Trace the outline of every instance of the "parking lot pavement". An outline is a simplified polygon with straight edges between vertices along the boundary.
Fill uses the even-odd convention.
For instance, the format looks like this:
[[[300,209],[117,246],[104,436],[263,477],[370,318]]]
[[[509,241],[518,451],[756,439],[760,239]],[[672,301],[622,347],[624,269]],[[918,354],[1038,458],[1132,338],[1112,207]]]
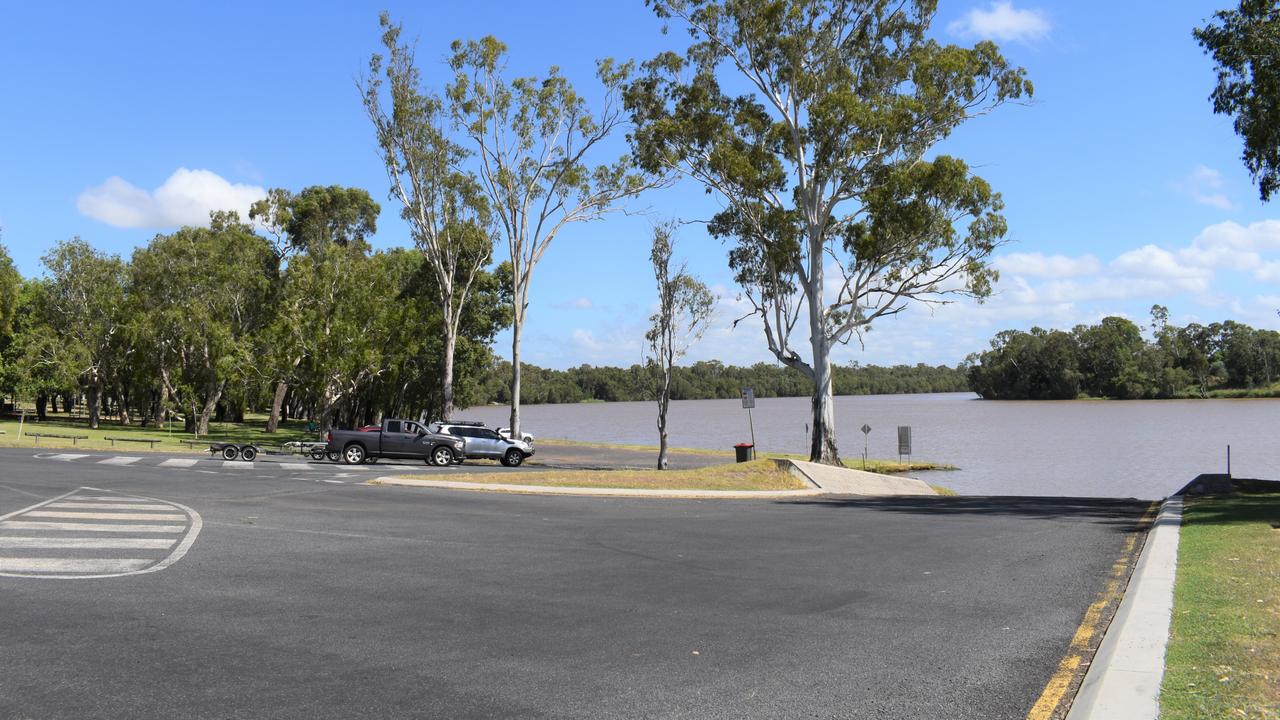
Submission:
[[[905,501],[830,499],[789,502],[608,499],[494,495],[346,484],[299,484],[292,475],[222,474],[212,482],[192,482],[182,469],[48,461],[0,452],[0,515],[81,487],[180,503],[203,516],[203,531],[184,559],[161,572],[113,578],[64,580],[2,577],[0,718],[260,718],[442,717],[671,718],[1023,718],[1043,689],[1145,504],[1105,500],[951,498]]]

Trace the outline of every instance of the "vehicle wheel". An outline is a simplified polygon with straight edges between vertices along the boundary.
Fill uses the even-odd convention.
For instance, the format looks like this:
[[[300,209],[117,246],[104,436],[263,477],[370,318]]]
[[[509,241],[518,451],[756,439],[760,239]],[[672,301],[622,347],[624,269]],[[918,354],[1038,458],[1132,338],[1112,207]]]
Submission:
[[[326,451],[323,449],[313,449],[310,453],[310,457],[315,461],[323,461],[326,457]]]
[[[371,456],[365,459],[365,463],[368,464],[376,464],[379,458]]]
[[[524,457],[523,453],[519,449],[511,448],[503,456],[501,461],[504,466],[511,467],[517,467],[522,464]]]
[[[357,444],[351,444],[346,447],[344,451],[343,456],[347,464],[356,465],[361,464],[365,459],[367,454],[364,448]]]
[[[431,464],[444,467],[450,465],[454,460],[453,452],[448,447],[441,445],[432,450],[430,458]]]
[[[257,452],[255,448],[251,447],[244,447],[241,452],[241,456],[244,461],[251,462],[256,458]]]
[[[222,449],[221,454],[224,459],[229,461],[237,459],[239,455],[239,449],[233,445],[228,445]]]
[[[341,461],[341,453],[337,451],[326,451],[325,454],[328,460],[335,463]]]

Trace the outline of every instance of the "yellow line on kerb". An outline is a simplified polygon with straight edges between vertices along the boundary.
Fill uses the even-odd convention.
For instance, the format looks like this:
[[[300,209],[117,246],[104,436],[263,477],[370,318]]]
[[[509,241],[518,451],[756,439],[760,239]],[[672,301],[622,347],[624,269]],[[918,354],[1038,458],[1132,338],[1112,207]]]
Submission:
[[[1136,546],[1137,534],[1132,532],[1125,542],[1120,557],[1112,566],[1111,576],[1105,588],[1088,608],[1070,643],[1068,650],[1037,701],[1028,714],[1026,720],[1051,720],[1089,653],[1090,641],[1098,629],[1103,611],[1123,594],[1119,580],[1129,565],[1129,559]],[[1153,502],[1139,521],[1137,528],[1145,527],[1154,517],[1160,503]]]

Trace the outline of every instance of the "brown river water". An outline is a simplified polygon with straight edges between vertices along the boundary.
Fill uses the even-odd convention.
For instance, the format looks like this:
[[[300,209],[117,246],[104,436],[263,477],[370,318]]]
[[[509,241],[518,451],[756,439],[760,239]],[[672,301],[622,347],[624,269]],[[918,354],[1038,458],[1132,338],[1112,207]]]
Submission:
[[[954,464],[959,471],[917,475],[947,486],[962,494],[1007,494],[1159,498],[1172,494],[1200,473],[1225,472],[1227,445],[1231,445],[1233,475],[1280,480],[1280,399],[1124,401],[983,401],[971,393],[836,397],[837,437],[842,457],[857,458],[863,453],[862,424],[871,425],[867,446],[872,458],[897,458],[897,425],[912,426],[914,458]],[[595,442],[656,445],[656,402],[523,406],[522,429],[539,437]],[[751,441],[747,414],[738,399],[674,401],[668,414],[672,446],[730,450],[735,443]],[[773,398],[757,400],[753,415],[756,445],[760,451],[807,453],[808,398]],[[509,410],[503,406],[474,407],[458,415],[505,427]]]

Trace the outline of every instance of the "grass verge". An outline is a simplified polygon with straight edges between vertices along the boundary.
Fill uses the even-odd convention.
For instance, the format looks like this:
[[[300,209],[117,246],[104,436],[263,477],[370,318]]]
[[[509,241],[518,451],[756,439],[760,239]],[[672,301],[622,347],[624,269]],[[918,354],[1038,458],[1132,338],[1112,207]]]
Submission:
[[[35,422],[29,416],[23,425],[23,437],[18,437],[19,420],[0,419],[0,447],[31,447],[57,449],[113,450],[131,452],[151,450],[170,453],[207,452],[207,445],[197,445],[193,448],[180,442],[197,439],[190,434],[181,432],[181,424],[171,430],[163,428],[120,425],[117,421],[104,419],[97,430],[88,429],[86,420],[51,415],[45,422]],[[283,423],[276,434],[265,433],[265,417],[260,420],[243,423],[210,423],[210,434],[198,437],[199,443],[220,442],[250,443],[273,449],[286,442],[315,439],[315,433],[306,433],[304,421],[290,421]],[[30,433],[89,436],[74,443],[68,439],[31,437]],[[107,437],[116,437],[157,440],[154,448],[142,442],[115,442],[114,447]]]
[[[499,474],[485,473],[450,474],[444,478],[450,481],[537,486],[668,490],[798,490],[809,489],[808,485],[767,459],[743,463],[734,463],[687,470],[669,470],[555,471]],[[404,475],[399,477],[421,479],[422,475]]]
[[[1162,720],[1200,720],[1212,718],[1280,719],[1280,579],[1280,530],[1272,529],[1271,522],[1280,522],[1280,491],[1188,499],[1181,532],[1171,636],[1160,700]]]
[[[954,465],[924,461],[901,462],[892,460],[869,459],[865,467],[866,471],[886,474],[923,471],[947,471],[957,469]],[[650,445],[578,441],[555,438],[538,438],[537,445],[544,446],[585,447],[607,449],[648,452],[657,453],[658,447]],[[734,457],[732,452],[708,449],[673,447],[668,450],[674,454],[692,454],[708,456],[713,455],[729,458]],[[770,453],[761,453],[758,457],[765,458],[807,460],[809,456],[802,454]],[[844,459],[845,466],[854,469],[864,469],[861,459]]]

